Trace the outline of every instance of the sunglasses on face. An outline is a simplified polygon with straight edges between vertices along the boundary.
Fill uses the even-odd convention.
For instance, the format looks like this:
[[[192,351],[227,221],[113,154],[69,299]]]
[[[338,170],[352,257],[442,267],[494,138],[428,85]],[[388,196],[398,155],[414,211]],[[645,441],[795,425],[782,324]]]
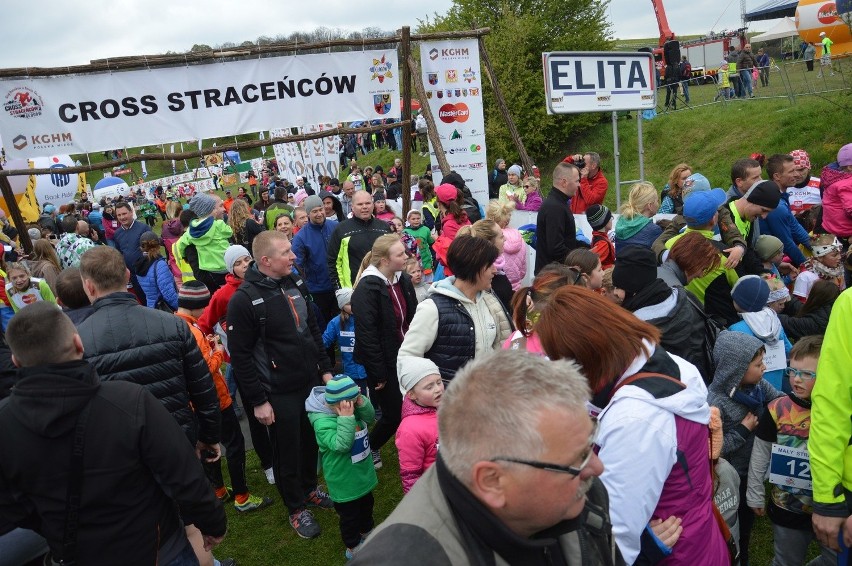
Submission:
[[[592,420],[593,426],[588,448],[579,467],[570,466],[566,466],[522,459],[503,457],[492,458],[490,462],[501,461],[524,465],[547,471],[572,475],[574,477],[578,477],[589,463],[594,454],[594,447],[596,443],[599,427],[599,421],[594,418]]]

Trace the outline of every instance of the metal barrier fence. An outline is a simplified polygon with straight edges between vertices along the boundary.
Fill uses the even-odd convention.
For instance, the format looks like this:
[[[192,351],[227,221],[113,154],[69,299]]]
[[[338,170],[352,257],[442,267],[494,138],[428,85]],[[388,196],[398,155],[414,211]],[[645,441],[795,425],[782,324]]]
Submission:
[[[705,82],[704,77],[696,77],[678,82],[676,92],[673,85],[659,85],[657,93],[657,115],[686,110],[707,105],[736,103],[751,99],[786,98],[792,106],[798,96],[810,96],[852,89],[852,57],[832,60],[831,70],[827,67],[821,68],[819,58],[813,61],[812,70],[808,69],[807,62],[801,60],[773,63],[767,68],[759,69],[757,79],[751,78],[753,98],[746,92],[744,97],[727,97],[723,91],[721,80]],[[735,80],[731,80],[731,91],[735,88]]]

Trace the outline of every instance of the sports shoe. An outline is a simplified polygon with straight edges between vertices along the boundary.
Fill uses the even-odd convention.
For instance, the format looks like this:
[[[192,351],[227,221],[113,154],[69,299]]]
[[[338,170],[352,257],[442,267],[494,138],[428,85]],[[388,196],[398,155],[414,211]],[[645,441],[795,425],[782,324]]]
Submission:
[[[216,492],[218,499],[223,502],[230,500],[233,495],[233,490],[229,487],[223,486],[221,489],[225,491],[222,494],[217,488]]]
[[[344,554],[347,561],[352,559],[357,552],[363,544],[364,540],[362,538],[358,545],[352,548],[346,548]]]
[[[371,450],[374,467],[374,469],[378,470],[382,468],[382,461],[380,451],[376,450]]]
[[[267,480],[270,485],[274,485],[275,483],[274,473],[272,468],[271,467],[264,470],[265,475]]]
[[[306,509],[305,509],[289,516],[289,521],[299,537],[307,539],[314,538],[320,535],[321,531],[320,527],[316,522],[312,514]]]
[[[249,495],[246,501],[241,504],[236,501],[234,502],[234,506],[237,511],[243,513],[256,510],[261,509],[270,505],[274,502],[272,499],[268,497],[253,496]]]
[[[325,509],[334,509],[334,504],[327,493],[320,488],[318,487],[307,495],[307,503],[308,505]]]
[[[219,561],[220,565],[221,566],[237,566],[237,561],[233,558],[226,558]]]

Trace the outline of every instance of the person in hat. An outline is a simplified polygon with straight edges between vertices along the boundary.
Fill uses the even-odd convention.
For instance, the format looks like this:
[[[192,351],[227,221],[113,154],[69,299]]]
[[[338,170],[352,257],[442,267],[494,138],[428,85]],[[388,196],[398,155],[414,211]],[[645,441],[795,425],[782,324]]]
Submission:
[[[223,206],[225,210],[226,215],[230,214],[230,210],[232,205],[235,200],[230,189],[227,189],[225,192],[226,197],[223,201]]]
[[[217,195],[206,193],[198,193],[189,202],[189,207],[198,217],[190,221],[189,228],[177,242],[177,249],[179,257],[184,257],[184,252],[189,245],[194,245],[198,255],[198,279],[205,283],[210,291],[214,292],[225,283],[225,276],[227,272],[224,262],[224,253],[230,244],[230,239],[233,235],[233,230],[223,219],[225,212],[222,199]]]
[[[452,275],[447,263],[447,250],[461,227],[471,225],[468,215],[462,207],[459,190],[454,186],[448,183],[444,183],[435,188],[440,219],[440,235],[436,240],[433,246],[436,258],[444,267],[444,275]]]
[[[740,247],[743,251],[740,259],[729,259],[725,266],[736,268],[740,275],[749,274],[759,274],[762,270],[761,262],[753,250],[760,235],[760,225],[757,218],[766,218],[771,211],[778,207],[781,197],[781,192],[774,181],[758,181],[753,184],[743,196],[735,200],[729,200],[727,204],[719,208],[718,224],[722,242],[730,248]]]
[[[502,158],[498,158],[495,162],[495,166],[489,177],[489,199],[497,199],[499,196],[500,188],[508,182],[508,175],[506,171],[507,167],[506,161]]]
[[[784,256],[784,246],[780,239],[770,235],[761,235],[758,239],[755,249],[756,253],[763,263],[764,271],[779,279],[783,279],[786,286],[792,284],[794,279],[798,275],[799,270],[787,262],[783,262]]]
[[[657,327],[661,331],[660,345],[669,353],[682,357],[697,367],[706,383],[712,378],[711,368],[707,366],[704,356],[704,318],[692,303],[698,303],[683,287],[671,287],[662,279],[658,278],[655,254],[651,250],[638,246],[628,246],[617,256],[612,274],[613,292],[623,308],[632,312],[639,318]]]
[[[510,200],[516,200],[523,203],[526,197],[525,192],[522,188],[520,180],[523,171],[519,165],[514,164],[507,169],[507,182],[500,187],[498,198],[501,202],[506,202]]]
[[[766,168],[768,177],[778,186],[781,196],[778,206],[767,215],[765,219],[759,220],[761,234],[767,234],[775,236],[783,242],[785,254],[791,259],[791,263],[795,266],[801,266],[806,259],[799,246],[803,245],[806,249],[810,249],[810,237],[808,233],[796,219],[792,213],[790,203],[789,188],[796,186],[801,180],[800,171],[792,154],[774,154],[768,158]],[[808,159],[806,154],[799,157],[801,166],[801,159]]]
[[[319,308],[322,314],[321,329],[339,312],[334,295],[335,290],[329,274],[327,261],[329,241],[338,224],[336,220],[326,217],[326,209],[322,196],[312,195],[305,199],[304,207],[308,214],[308,223],[304,225],[292,239],[292,248],[299,271],[303,275],[314,302]],[[332,200],[337,201],[329,193],[322,191]]]
[[[605,271],[615,264],[615,246],[609,238],[609,233],[612,228],[612,213],[605,205],[599,204],[594,204],[586,209],[586,220],[592,228],[592,251],[596,253],[601,259],[601,268]]]
[[[659,260],[662,261],[665,250],[670,249],[671,245],[669,242],[681,235],[688,226],[683,215],[683,203],[688,197],[694,193],[709,191],[712,189],[709,181],[703,174],[695,172],[690,174],[682,183],[680,198],[682,201],[680,207],[680,213],[676,214],[671,220],[660,236],[652,244],[651,249],[656,253]]]
[[[382,190],[376,190],[373,194],[374,209],[373,214],[378,219],[389,223],[395,216],[394,212],[388,208],[386,200],[386,193]]]
[[[834,76],[834,73],[831,61],[831,49],[833,42],[824,31],[820,33],[820,41],[822,49],[822,54],[820,58],[820,70],[816,78],[823,78],[824,67],[828,67],[831,76]]]
[[[397,431],[395,442],[398,450],[403,493],[408,493],[415,483],[436,460],[438,447],[438,430],[437,411],[444,392],[444,384],[437,366],[430,360],[423,358],[410,358],[400,365],[399,386],[404,397],[401,423]]]
[[[346,548],[345,557],[350,560],[363,542],[365,537],[374,527],[373,512],[374,500],[372,492],[379,482],[372,462],[367,426],[375,420],[375,411],[368,397],[361,394],[361,390],[351,378],[339,373],[324,386],[314,387],[305,401],[305,409],[315,434],[322,461],[322,465],[330,496],[340,520],[340,533]]]
[[[841,292],[847,288],[845,283],[842,246],[835,236],[831,234],[817,234],[812,237],[811,244],[813,256],[806,261],[796,280],[792,294],[805,303],[814,283],[819,280],[832,281]]]

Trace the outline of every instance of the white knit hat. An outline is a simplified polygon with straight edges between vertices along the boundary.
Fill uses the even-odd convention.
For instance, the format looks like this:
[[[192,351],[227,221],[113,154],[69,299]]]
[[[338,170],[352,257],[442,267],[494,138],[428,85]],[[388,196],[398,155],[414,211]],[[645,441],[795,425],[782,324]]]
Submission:
[[[440,375],[440,371],[437,365],[429,359],[417,357],[405,357],[400,361],[399,368],[399,384],[401,392],[404,395],[415,387],[418,382],[424,378],[431,375]]]
[[[247,256],[251,258],[250,252],[242,245],[231,245],[226,250],[224,254],[224,262],[229,273],[234,274],[233,268],[236,261],[243,257]]]

